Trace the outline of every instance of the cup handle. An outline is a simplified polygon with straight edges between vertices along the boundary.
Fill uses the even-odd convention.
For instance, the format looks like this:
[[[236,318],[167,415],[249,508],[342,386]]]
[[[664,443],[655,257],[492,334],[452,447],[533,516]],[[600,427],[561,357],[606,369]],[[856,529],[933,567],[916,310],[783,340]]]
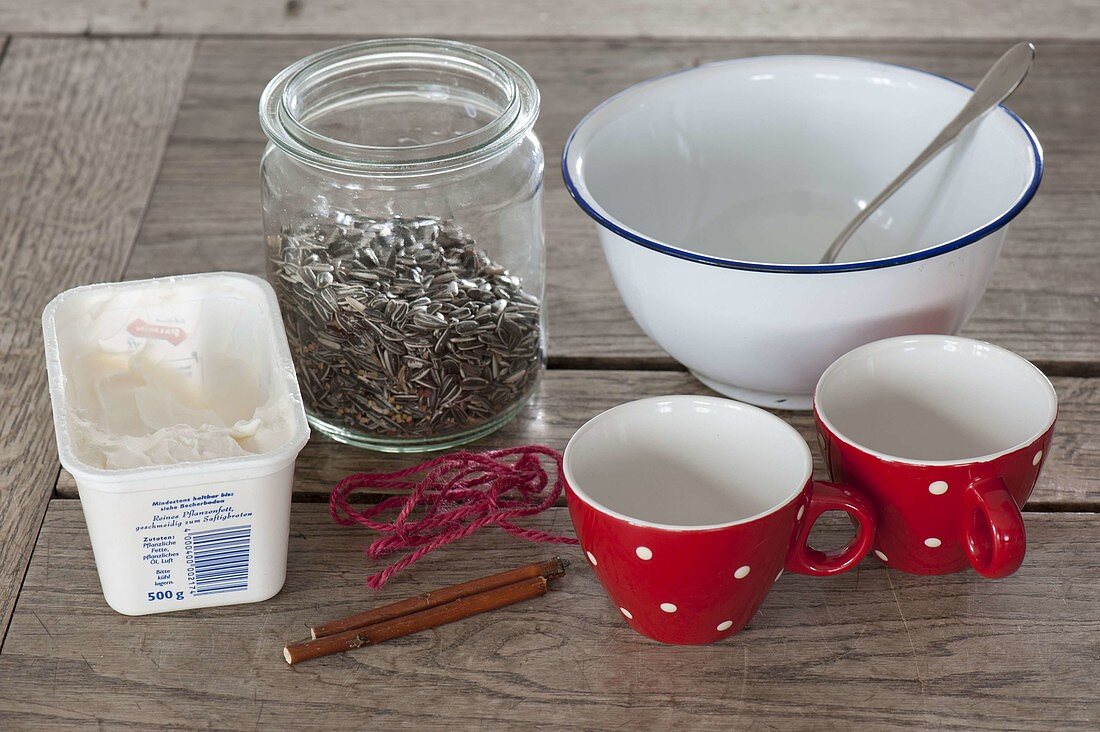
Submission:
[[[806,507],[806,514],[799,527],[786,561],[786,569],[797,573],[818,576],[829,576],[847,571],[855,567],[872,548],[876,525],[876,513],[870,501],[847,486],[819,481],[812,481],[810,499]],[[840,509],[855,519],[855,535],[847,545],[837,550],[822,552],[811,547],[807,542],[813,525],[823,512]]]
[[[1024,525],[1020,509],[1001,477],[975,481],[967,487],[964,497],[964,514],[966,523],[964,527],[965,549],[970,562],[977,572],[986,578],[1001,578],[1016,572],[1022,564],[1026,549],[1026,538]]]

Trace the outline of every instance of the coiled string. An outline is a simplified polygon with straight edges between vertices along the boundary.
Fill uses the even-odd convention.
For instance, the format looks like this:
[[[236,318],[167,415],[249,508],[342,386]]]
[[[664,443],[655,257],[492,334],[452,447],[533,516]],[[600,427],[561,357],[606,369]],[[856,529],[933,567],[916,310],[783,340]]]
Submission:
[[[553,505],[561,495],[564,487],[562,455],[554,449],[539,444],[474,453],[462,451],[438,457],[412,467],[389,473],[358,473],[347,476],[333,489],[330,499],[330,512],[336,522],[344,526],[360,525],[383,534],[368,546],[366,553],[371,560],[412,549],[408,554],[367,578],[367,585],[374,590],[382,587],[394,575],[440,547],[468,536],[486,526],[494,525],[513,535],[530,541],[577,545],[577,539],[515,525],[514,519],[539,514]],[[376,504],[355,508],[348,501],[353,492],[365,489],[408,492],[408,496],[392,496]],[[539,456],[550,458],[556,466],[557,475],[552,486]],[[392,522],[377,517],[400,506]],[[419,481],[409,477],[424,472]]]

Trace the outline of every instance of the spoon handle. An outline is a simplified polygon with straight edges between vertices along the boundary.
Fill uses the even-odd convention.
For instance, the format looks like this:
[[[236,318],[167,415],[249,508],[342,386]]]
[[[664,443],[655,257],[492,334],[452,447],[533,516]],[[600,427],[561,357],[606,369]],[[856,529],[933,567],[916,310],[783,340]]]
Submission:
[[[913,176],[961,134],[964,129],[1003,102],[1019,85],[1025,78],[1034,58],[1035,50],[1033,43],[1023,42],[1014,46],[1001,56],[977,86],[965,105],[914,160],[855,216],[834,240],[820,260],[822,264],[833,263],[848,240],[871,215]]]

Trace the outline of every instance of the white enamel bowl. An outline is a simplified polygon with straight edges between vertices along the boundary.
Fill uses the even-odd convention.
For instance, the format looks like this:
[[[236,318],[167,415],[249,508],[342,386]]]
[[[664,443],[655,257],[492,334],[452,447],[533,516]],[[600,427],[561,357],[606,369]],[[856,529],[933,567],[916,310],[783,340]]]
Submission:
[[[643,82],[602,103],[579,123],[566,145],[562,166],[566,184],[577,203],[597,222],[601,244],[620,295],[642,329],[705,384],[728,396],[770,408],[808,409],[818,376],[839,356],[863,344],[895,335],[958,332],[983,295],[1005,236],[1006,226],[1034,196],[1042,174],[1042,150],[1030,129],[1006,107],[997,108],[914,178],[864,225],[832,266],[815,264],[844,223],[905,166],[964,103],[970,89],[948,79],[913,69],[849,57],[790,56],[750,58],[707,65]]]

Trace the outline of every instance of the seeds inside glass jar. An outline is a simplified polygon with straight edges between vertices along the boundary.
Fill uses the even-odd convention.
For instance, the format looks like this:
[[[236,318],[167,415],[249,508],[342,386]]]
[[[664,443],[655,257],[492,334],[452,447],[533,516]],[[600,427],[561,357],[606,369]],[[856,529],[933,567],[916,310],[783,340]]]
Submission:
[[[520,280],[486,255],[453,221],[430,217],[367,217],[340,213],[330,222],[307,221],[283,230],[269,251],[271,278],[278,295],[307,410],[327,421],[392,437],[436,437],[474,428],[499,416],[525,398],[536,381],[543,359],[539,300],[524,290]]]

